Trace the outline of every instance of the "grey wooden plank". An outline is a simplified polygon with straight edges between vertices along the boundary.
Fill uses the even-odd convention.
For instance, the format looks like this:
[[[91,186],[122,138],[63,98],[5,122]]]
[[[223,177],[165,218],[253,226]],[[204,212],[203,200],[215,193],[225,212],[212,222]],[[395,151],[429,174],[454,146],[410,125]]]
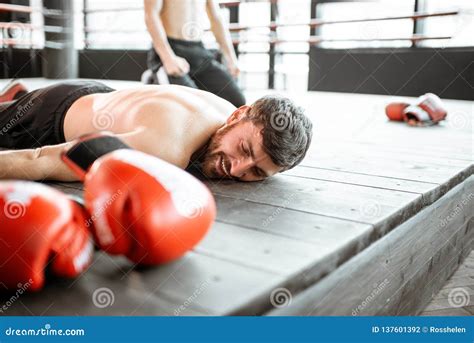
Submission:
[[[302,179],[280,175],[258,183],[249,183],[221,182],[208,184],[214,194],[248,200],[255,202],[323,215],[366,223],[374,224],[392,215],[399,214],[399,210],[404,206],[404,215],[411,215],[422,206],[414,202],[421,195],[354,185],[342,184],[318,180]]]
[[[287,175],[334,182],[351,184],[371,187],[401,191],[422,194],[433,190],[437,188],[439,184],[387,177],[375,175],[358,174],[350,171],[327,169],[316,167],[298,166],[284,173]]]
[[[136,268],[123,258],[109,256],[100,252],[95,255],[95,261],[91,268],[76,280],[50,279],[46,287],[42,292],[23,295],[19,301],[12,304],[4,315],[211,315],[224,314],[258,296],[264,288],[281,281],[281,277],[271,274],[246,268],[224,261],[216,260],[206,256],[189,253],[178,261],[154,268]],[[115,303],[102,308],[93,305],[94,292],[104,287],[108,289],[108,294],[112,294]]]
[[[451,177],[460,173],[470,167],[472,163],[468,161],[458,161],[457,165],[439,165],[420,162],[408,161],[401,156],[399,160],[388,160],[383,158],[371,157],[346,156],[342,159],[338,158],[320,159],[316,156],[308,155],[301,165],[308,167],[312,167],[343,171],[401,179],[441,184]]]
[[[91,273],[86,273],[82,280],[77,282],[71,282],[64,280],[55,280],[48,283],[45,289],[40,292],[23,294],[20,299],[11,306],[1,315],[29,316],[52,316],[64,315],[71,316],[92,315],[123,316],[132,315],[131,309],[134,309],[146,299],[146,306],[141,306],[135,314],[151,316],[170,316],[177,315],[200,316],[210,314],[205,310],[187,305],[181,309],[177,301],[170,301],[163,297],[148,296],[142,289],[136,289],[128,284],[124,284],[119,280],[110,280]]]
[[[325,256],[330,253],[339,250],[334,248],[335,245],[323,244],[317,245],[270,234],[249,229],[241,228],[233,225],[221,223],[217,223],[205,238],[194,250],[198,253],[203,253],[217,258],[240,263],[245,266],[249,266],[274,273],[274,274],[289,275],[301,270],[307,269],[315,264]]]
[[[408,148],[415,148],[421,145],[429,144],[442,151],[448,147],[454,151],[458,148],[462,151],[469,152],[469,147],[464,143],[472,136],[472,124],[465,126],[465,129],[457,129],[444,124],[438,126],[421,128],[415,128],[407,127],[402,123],[391,123],[377,122],[374,126],[369,129],[364,131],[364,135],[351,139],[354,141],[369,141],[373,144],[396,144]],[[468,120],[472,122],[471,115]]]
[[[469,312],[470,316],[473,316],[474,314],[474,305],[472,306],[467,306],[463,307],[463,309]]]
[[[446,166],[453,166],[464,167],[473,162],[473,156],[464,155],[465,159],[457,159],[450,156],[457,151],[451,148],[441,155],[426,155],[414,153],[419,147],[414,148],[409,151],[401,147],[396,146],[392,147],[381,146],[374,144],[362,144],[355,142],[341,142],[336,144],[332,144],[322,147],[317,144],[312,144],[307,154],[320,161],[331,161],[335,159],[341,159],[341,157],[353,159],[363,162],[370,160],[392,162],[404,161],[414,164],[420,164]],[[468,141],[467,137],[464,142]]]
[[[423,210],[369,247],[312,287],[294,297],[291,306],[272,310],[269,314],[280,315],[298,314],[311,315],[351,315],[356,308],[358,315],[415,314],[429,302],[433,293],[437,292],[457,267],[460,255],[466,255],[473,249],[474,235],[474,201],[463,203],[462,194],[474,194],[474,176],[454,188],[435,203]],[[362,306],[362,303],[372,294],[371,299]]]
[[[226,196],[216,195],[217,210],[217,221],[253,229],[314,244],[317,246],[324,244],[331,245],[358,238],[363,246],[364,246],[377,237],[365,237],[365,242],[363,237],[370,234],[373,231],[371,225],[313,214],[264,204],[259,204],[239,199],[231,198]]]
[[[454,149],[448,146],[434,147],[430,144],[408,147],[401,146],[397,144],[375,144],[372,142],[358,141],[356,142],[343,140],[330,144],[331,147],[348,146],[354,149],[365,150],[369,150],[378,154],[388,153],[393,154],[397,154],[410,157],[408,158],[416,158],[420,157],[423,159],[427,158],[446,159],[450,160],[473,161],[472,150],[469,146],[464,146],[460,149]],[[316,148],[317,146],[311,148]]]
[[[245,306],[257,299],[264,290],[283,279],[281,276],[242,266],[226,261],[190,252],[178,261],[155,268],[142,269],[139,273],[132,274],[128,273],[123,274],[123,266],[114,267],[105,260],[95,266],[95,272],[99,273],[105,277],[107,281],[117,278],[126,283],[134,277],[147,296],[131,310],[131,314],[136,315],[140,314],[141,309],[147,306],[148,299],[154,297],[171,299],[178,307],[186,302],[190,302],[196,307],[204,309],[209,314],[225,314],[241,306]],[[199,294],[195,295],[199,289]]]
[[[457,276],[456,272],[444,286],[444,288],[451,288],[459,286],[459,287],[470,286],[474,287],[474,274],[466,276],[462,275]]]

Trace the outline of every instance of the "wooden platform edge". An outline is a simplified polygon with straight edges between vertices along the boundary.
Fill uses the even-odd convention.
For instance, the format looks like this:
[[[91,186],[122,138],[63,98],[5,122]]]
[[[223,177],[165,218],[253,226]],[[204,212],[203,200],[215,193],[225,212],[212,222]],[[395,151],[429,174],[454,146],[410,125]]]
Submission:
[[[401,225],[421,211],[423,209],[430,206],[447,194],[448,192],[474,175],[474,164],[472,164],[452,177],[450,179],[434,188],[426,193],[420,195],[421,197],[408,204],[395,213],[379,222],[373,225],[376,232],[376,239],[383,237],[397,227]]]
[[[295,296],[288,292],[286,306],[275,306],[264,314],[274,315],[416,315],[424,308],[474,247],[474,176],[471,176],[448,192],[435,202],[421,211],[360,253],[343,264],[316,284]]]

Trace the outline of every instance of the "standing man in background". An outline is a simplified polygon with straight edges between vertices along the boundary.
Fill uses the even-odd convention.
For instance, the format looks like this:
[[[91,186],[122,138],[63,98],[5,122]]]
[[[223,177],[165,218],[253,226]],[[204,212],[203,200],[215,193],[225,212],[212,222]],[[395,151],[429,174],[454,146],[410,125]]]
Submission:
[[[148,65],[150,72],[150,83],[155,83],[158,70],[163,67],[171,84],[181,85],[205,90],[215,94],[231,102],[234,106],[239,107],[245,104],[245,99],[234,78],[238,76],[240,71],[237,64],[237,59],[230,35],[220,15],[219,5],[216,0],[144,0],[146,26],[152,38],[153,46],[148,55]],[[214,58],[214,54],[207,50],[203,45],[201,39],[206,14],[209,18],[212,31],[219,45],[226,62],[227,69]]]

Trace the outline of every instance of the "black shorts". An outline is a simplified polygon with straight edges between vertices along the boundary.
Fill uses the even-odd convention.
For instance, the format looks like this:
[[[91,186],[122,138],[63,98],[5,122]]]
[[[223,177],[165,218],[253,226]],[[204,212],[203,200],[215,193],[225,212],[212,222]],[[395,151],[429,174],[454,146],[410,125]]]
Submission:
[[[105,93],[114,91],[115,90],[99,82],[93,81],[68,81],[58,83],[50,86],[32,91],[22,96],[18,99],[12,102],[0,104],[0,148],[15,149],[20,149],[35,148],[47,145],[53,145],[65,142],[64,129],[64,119],[67,111],[75,101],[84,96],[95,93]]]

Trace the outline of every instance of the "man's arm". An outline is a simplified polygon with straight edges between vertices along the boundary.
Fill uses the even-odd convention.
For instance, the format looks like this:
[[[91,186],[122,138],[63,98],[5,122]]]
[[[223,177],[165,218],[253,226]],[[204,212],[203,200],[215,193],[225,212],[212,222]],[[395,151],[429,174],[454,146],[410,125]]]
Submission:
[[[0,151],[0,179],[42,180],[73,181],[79,180],[62,161],[60,157],[61,152],[71,145],[71,141],[63,144],[51,146],[46,146],[35,149],[14,150]]]
[[[237,58],[234,49],[230,33],[221,17],[220,12],[219,6],[215,0],[207,0],[207,4],[206,6],[207,12],[211,25],[211,30],[216,38],[219,45],[227,62],[227,65],[231,74],[236,78],[240,72],[238,65]]]
[[[68,182],[73,181],[79,181],[79,179],[66,165],[61,159],[61,154],[63,150],[71,147],[76,142],[72,141],[57,145],[47,146],[35,149],[0,151],[0,179],[14,179],[31,180],[35,181],[40,180],[51,180]],[[132,132],[113,135],[132,148],[158,157],[183,169],[187,166],[188,160],[181,152],[173,151],[173,146],[160,146],[155,144],[156,142],[157,133],[144,127],[142,127]]]
[[[190,68],[188,62],[183,58],[176,56],[169,44],[164,27],[159,15],[163,6],[163,0],[144,0],[145,18],[146,26],[152,39],[154,49],[160,58],[168,75],[182,75],[188,73]]]

